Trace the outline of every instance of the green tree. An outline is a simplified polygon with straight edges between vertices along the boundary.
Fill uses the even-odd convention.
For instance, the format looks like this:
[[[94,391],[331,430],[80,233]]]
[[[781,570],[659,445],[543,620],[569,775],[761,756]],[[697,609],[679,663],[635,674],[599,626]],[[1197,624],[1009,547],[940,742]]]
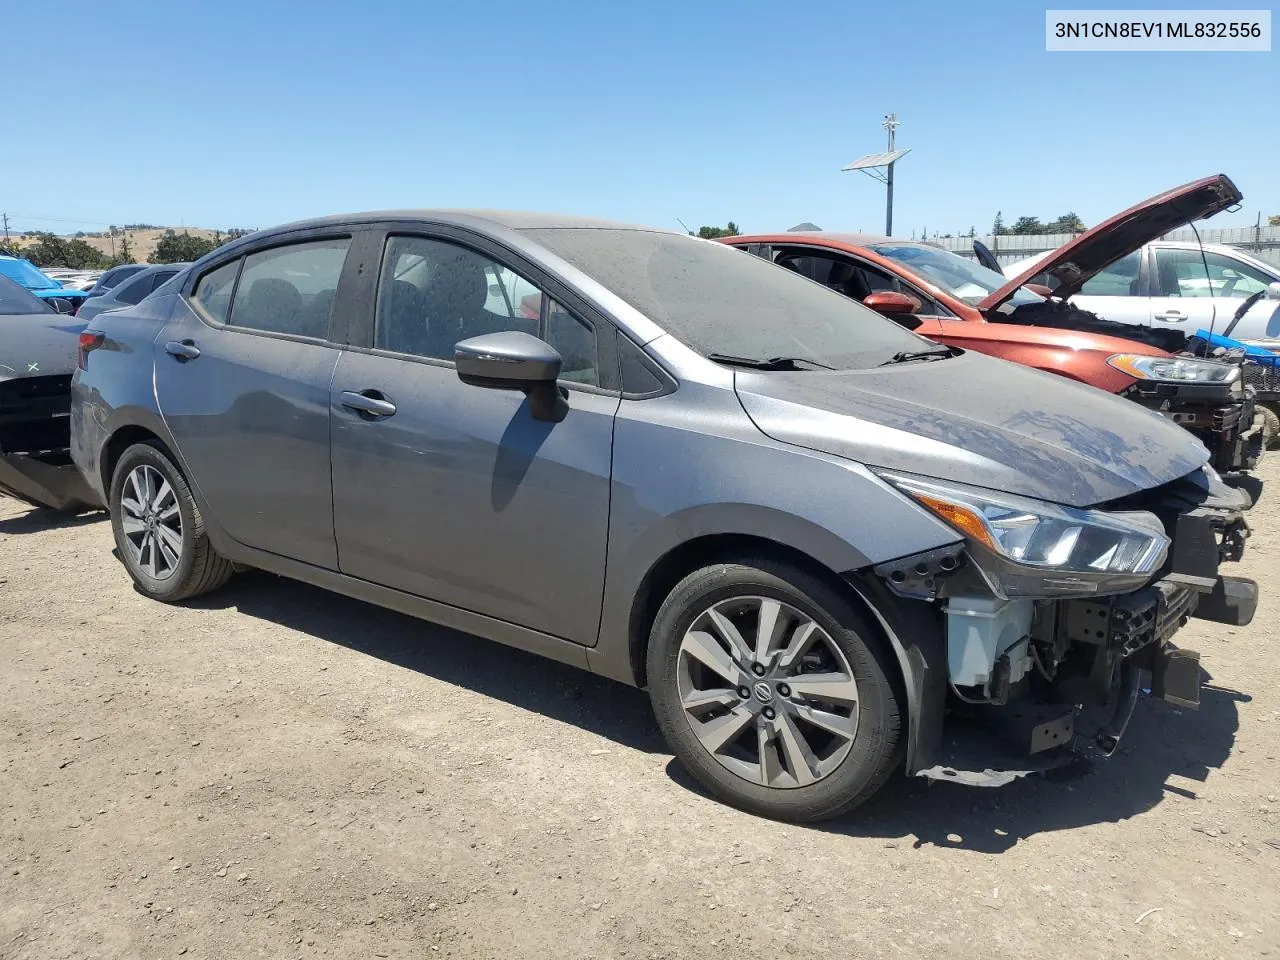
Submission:
[[[996,236],[1003,235],[1008,232],[1003,220],[1001,211],[997,211],[992,228],[992,234]]]
[[[1016,235],[1027,235],[1042,234],[1046,232],[1045,226],[1037,217],[1031,216],[1021,216],[1015,221],[1014,225],[1010,228],[1009,232]]]
[[[184,230],[180,235],[171,229],[164,232],[152,254],[148,258],[148,262],[154,264],[174,263],[193,261],[212,251],[218,245],[211,239],[193,236]]]
[[[706,239],[715,239],[734,236],[741,232],[738,226],[733,221],[729,221],[725,227],[706,226],[706,225],[700,227],[696,234],[699,238]]]
[[[1045,224],[1045,232],[1050,234],[1059,233],[1069,233],[1076,234],[1084,232],[1087,228],[1081,218],[1075,212],[1068,212]]]
[[[1268,217],[1268,226],[1280,226],[1280,215],[1274,215]]]
[[[65,266],[76,269],[101,269],[107,266],[108,259],[103,253],[83,239],[76,238],[66,242],[66,253]]]
[[[42,267],[52,267],[67,266],[68,255],[66,242],[61,238],[51,233],[43,232],[34,234],[34,241],[23,248],[23,256],[37,266]]]
[[[127,264],[131,264],[136,262],[129,242],[128,235],[122,232],[120,236],[120,245],[117,252],[108,260],[107,266],[112,267]]]

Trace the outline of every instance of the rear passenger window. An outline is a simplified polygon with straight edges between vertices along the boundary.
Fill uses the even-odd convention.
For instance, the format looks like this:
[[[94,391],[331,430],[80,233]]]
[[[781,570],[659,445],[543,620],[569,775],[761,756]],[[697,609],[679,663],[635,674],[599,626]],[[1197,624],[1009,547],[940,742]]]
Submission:
[[[334,299],[350,242],[349,237],[290,245],[258,252],[246,257],[236,288],[228,323],[238,327],[322,339],[327,337]]]
[[[114,296],[117,301],[130,305],[135,305],[152,291],[153,276],[147,275],[134,279],[130,279],[121,284]]]
[[[235,260],[212,271],[200,278],[193,293],[192,297],[204,310],[207,314],[220,323],[227,323],[234,285],[241,261]]]

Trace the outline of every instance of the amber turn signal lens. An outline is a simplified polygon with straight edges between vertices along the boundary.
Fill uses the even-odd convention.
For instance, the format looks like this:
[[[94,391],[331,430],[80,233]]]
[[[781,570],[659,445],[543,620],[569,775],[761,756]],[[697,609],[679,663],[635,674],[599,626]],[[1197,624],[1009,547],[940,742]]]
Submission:
[[[998,551],[997,546],[986,524],[977,512],[969,508],[919,492],[912,492],[914,497],[946,522],[967,536],[983,544],[993,551]]]

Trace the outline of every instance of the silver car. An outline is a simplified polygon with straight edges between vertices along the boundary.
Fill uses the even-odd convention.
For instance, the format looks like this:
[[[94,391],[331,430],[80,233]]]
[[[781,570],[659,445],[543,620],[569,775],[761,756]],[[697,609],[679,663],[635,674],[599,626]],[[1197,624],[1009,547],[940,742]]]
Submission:
[[[170,603],[220,588],[242,566],[295,578],[648,688],[658,723],[677,757],[715,796],[760,814],[802,821],[834,816],[868,798],[894,772],[996,784],[1087,752],[1113,752],[1142,688],[1194,707],[1201,679],[1196,656],[1170,641],[1189,616],[1246,625],[1257,602],[1256,584],[1217,572],[1244,549],[1246,496],[1220,483],[1201,444],[1178,426],[1128,401],[1047,374],[931,343],[809,279],[723,245],[661,230],[538,214],[420,211],[324,218],[263,231],[220,248],[136,306],[98,316],[81,335],[70,417],[73,461],[108,505],[120,560],[142,594]]]
[[[1109,320],[1141,326],[1167,327],[1192,335],[1202,328],[1222,333],[1244,301],[1255,294],[1263,294],[1240,319],[1230,335],[1235,339],[1280,349],[1280,269],[1226,245],[1204,244],[1203,251],[1195,242],[1154,241],[1101,270],[1084,284],[1069,302]],[[1003,266],[1004,275],[1014,277],[1053,254],[1048,253]],[[1045,282],[1047,278],[1037,276],[1031,282]]]

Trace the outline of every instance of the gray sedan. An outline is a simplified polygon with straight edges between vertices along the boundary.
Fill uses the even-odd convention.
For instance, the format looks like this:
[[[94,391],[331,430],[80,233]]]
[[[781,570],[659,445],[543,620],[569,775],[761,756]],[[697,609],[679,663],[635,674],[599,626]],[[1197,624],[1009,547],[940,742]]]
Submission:
[[[89,320],[101,313],[136,305],[187,267],[188,263],[169,264],[148,266],[134,273],[109,290],[86,300],[77,313],[78,319]]]
[[[109,507],[120,560],[144,596],[176,603],[218,588],[243,566],[296,578],[648,688],[657,720],[674,753],[715,796],[757,813],[801,821],[833,816],[869,797],[893,772],[996,784],[1087,752],[1114,752],[1143,685],[1180,704],[1199,700],[1196,657],[1170,641],[1189,616],[1246,625],[1257,601],[1256,584],[1217,572],[1244,549],[1246,497],[1218,481],[1203,446],[1183,429],[1127,401],[1049,375],[929,342],[813,281],[723,245],[664,231],[549,215],[422,211],[327,218],[262,231],[218,249],[138,306],[97,316],[82,335],[71,412],[72,458]]]

